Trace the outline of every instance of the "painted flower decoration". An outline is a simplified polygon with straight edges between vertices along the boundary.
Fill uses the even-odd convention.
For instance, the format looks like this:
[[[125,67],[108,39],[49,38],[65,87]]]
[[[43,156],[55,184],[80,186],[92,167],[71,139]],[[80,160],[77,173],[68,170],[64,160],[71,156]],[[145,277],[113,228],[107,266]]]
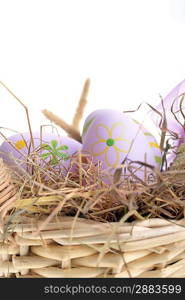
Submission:
[[[41,157],[44,159],[51,158],[50,162],[54,165],[58,164],[59,160],[60,159],[65,160],[65,161],[69,159],[69,155],[65,152],[62,152],[68,150],[68,146],[66,145],[64,145],[58,146],[58,141],[56,140],[52,140],[51,143],[51,145],[47,144],[42,144],[41,148],[48,151],[46,152],[41,154]]]
[[[21,150],[27,146],[26,141],[22,139],[23,140],[18,140],[15,144],[16,149]]]
[[[130,149],[123,149],[123,141],[128,142],[130,142],[128,140],[123,138],[125,129],[123,124],[119,122],[115,122],[110,129],[106,124],[101,123],[96,125],[95,131],[97,139],[97,141],[90,145],[92,155],[95,156],[99,156],[104,155],[104,159],[107,165],[114,168],[118,166],[120,162],[120,154],[123,153],[127,154],[129,150]]]

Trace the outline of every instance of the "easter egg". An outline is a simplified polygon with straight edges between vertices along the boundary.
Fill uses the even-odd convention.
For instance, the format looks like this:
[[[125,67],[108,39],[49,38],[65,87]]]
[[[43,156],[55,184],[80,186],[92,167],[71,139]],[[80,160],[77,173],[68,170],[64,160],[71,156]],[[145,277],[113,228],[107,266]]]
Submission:
[[[130,163],[136,161],[144,162],[157,168],[160,168],[161,160],[161,153],[160,148],[156,141],[155,137],[138,122],[126,114],[115,110],[98,110],[90,114],[85,121],[83,129],[82,138],[83,145],[82,152],[90,155],[95,163],[100,162],[103,170],[108,170],[107,174],[113,174],[116,168],[120,167],[123,161]],[[146,176],[146,165],[145,167],[137,165],[137,170],[135,169],[134,174],[142,179]],[[151,172],[151,168],[147,168],[148,173]]]
[[[156,125],[158,129],[161,122],[161,115],[164,115],[164,110],[167,124],[166,140],[168,140],[169,147],[167,148],[169,149],[166,156],[166,164],[168,168],[176,157],[176,152],[178,151],[178,147],[183,143],[185,143],[185,139],[184,118],[184,105],[185,85],[185,80],[183,80],[168,93],[166,97],[164,97],[163,102],[161,101],[155,108],[155,112],[153,109],[150,113],[151,119]],[[160,113],[156,113],[157,110]]]
[[[167,123],[167,127],[170,131],[174,131],[175,132],[180,130],[178,129],[182,129],[182,127],[179,123],[183,124],[184,122],[183,109],[184,111],[184,104],[185,84],[185,79],[181,82],[168,93],[166,97],[165,96],[162,103],[161,99],[159,103],[155,108],[159,113],[164,114],[165,110],[165,114]],[[161,120],[161,115],[152,110],[151,113],[151,118],[157,126],[158,126]]]
[[[8,141],[3,142],[0,147],[0,157],[2,157],[5,163],[13,168],[25,169],[29,166],[29,162],[27,160],[29,154],[29,158],[34,153],[36,153],[36,159],[38,164],[42,166],[48,163],[53,166],[57,166],[58,165],[62,166],[65,171],[69,168],[71,159],[74,155],[76,153],[81,149],[82,145],[78,142],[66,136],[61,137],[61,136],[50,133],[42,133],[42,137],[39,132],[34,132],[33,137],[34,147],[33,147],[29,133],[16,134],[8,138]]]

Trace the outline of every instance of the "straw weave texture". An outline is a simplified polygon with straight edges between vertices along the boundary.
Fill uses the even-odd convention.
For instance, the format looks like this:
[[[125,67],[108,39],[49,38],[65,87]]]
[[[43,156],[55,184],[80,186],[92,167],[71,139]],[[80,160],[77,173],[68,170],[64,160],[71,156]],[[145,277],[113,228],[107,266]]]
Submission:
[[[71,217],[57,217],[40,232],[37,232],[37,228],[44,219],[38,220],[23,217],[20,223],[12,223],[8,236],[4,241],[3,233],[1,229],[0,242],[0,273],[1,277],[56,277],[62,278],[71,277],[178,277],[185,277],[185,220],[179,221],[175,224],[159,219],[151,219],[143,221],[136,221],[133,223],[99,223],[83,219],[75,219]]]

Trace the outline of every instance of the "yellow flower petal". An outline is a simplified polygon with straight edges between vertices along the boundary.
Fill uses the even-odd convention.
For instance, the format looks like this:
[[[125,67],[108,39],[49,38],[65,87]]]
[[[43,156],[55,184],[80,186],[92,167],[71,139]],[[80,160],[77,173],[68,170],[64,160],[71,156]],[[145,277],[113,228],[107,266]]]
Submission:
[[[19,150],[20,150],[26,147],[26,144],[24,140],[19,140],[15,143],[15,147]]]
[[[160,149],[160,146],[155,142],[149,142],[150,147],[154,147]]]
[[[128,152],[128,150],[121,149],[115,145],[113,146],[116,151],[121,152],[127,154]]]
[[[104,125],[106,124],[101,123],[97,125],[96,128],[96,135],[100,141],[102,138],[99,134],[98,130],[101,126],[102,127],[106,130],[107,134],[107,138],[110,138],[111,136],[111,130],[107,127],[109,126]]]
[[[120,161],[120,153],[116,150],[114,146],[111,148],[108,147],[107,151],[105,153],[105,160],[108,166],[111,167],[115,168],[119,165]],[[108,156],[108,150],[110,151],[114,150],[112,149],[114,148],[116,155],[116,161],[113,163],[110,162]]]
[[[131,142],[127,139],[121,138],[115,138],[114,141],[124,141]]]
[[[103,154],[107,151],[108,147],[109,146],[105,146],[105,147],[102,151],[98,152],[94,152],[94,147],[102,142],[98,141],[98,142],[94,142],[90,147],[91,152],[93,156],[99,156]]]
[[[121,132],[119,136],[116,138],[120,138],[123,137],[125,129],[124,126],[125,125],[119,122],[117,122],[113,124],[111,130],[111,134],[112,138],[114,138],[113,135],[113,131],[115,128],[120,126],[121,128]]]

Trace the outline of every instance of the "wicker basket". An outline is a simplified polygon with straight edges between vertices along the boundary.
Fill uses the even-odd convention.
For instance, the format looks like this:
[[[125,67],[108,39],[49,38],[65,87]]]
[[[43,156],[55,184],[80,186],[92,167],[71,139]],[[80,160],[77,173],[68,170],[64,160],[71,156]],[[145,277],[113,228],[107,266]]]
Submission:
[[[55,278],[78,277],[90,278],[97,277],[179,277],[185,277],[185,226],[185,220],[181,220],[176,224],[172,224],[167,221],[159,219],[151,219],[144,221],[137,221],[131,224],[127,223],[122,224],[118,223],[100,223],[83,219],[76,219],[69,217],[57,217],[43,230],[37,235],[37,229],[41,220],[22,218],[21,222],[12,224],[12,231],[5,241],[2,235],[0,237],[0,253],[1,257],[0,266],[0,273],[2,277],[51,277]]]
[[[7,169],[2,160],[0,160],[0,273],[0,277],[38,277],[63,278],[82,277],[86,278],[105,277],[165,277],[185,277],[185,218],[178,221],[173,221],[156,218],[139,221],[135,221],[131,223],[120,222],[104,223],[75,217],[59,216],[53,218],[51,222],[47,223],[43,226],[45,220],[44,217],[39,218],[36,213],[34,218],[18,215],[18,219],[6,213],[14,207],[25,208],[11,181],[11,177]],[[79,140],[80,136],[78,132],[73,129],[78,128],[86,98],[89,82],[87,81],[84,87],[81,98],[79,107],[73,121],[73,127],[68,126],[66,123],[47,111],[44,112],[46,116],[67,131],[69,135]],[[37,206],[32,203],[31,204],[36,211]]]
[[[58,277],[62,278],[69,277],[138,277],[185,277],[185,219],[173,223],[169,220],[157,219],[151,219],[129,223],[114,222],[110,223],[102,223],[81,218],[62,216],[56,216],[50,223],[46,223],[43,230],[44,219],[36,216],[32,218],[24,216],[16,218],[9,215],[4,221],[0,228],[0,277]],[[23,207],[22,202],[24,200],[19,199],[11,182],[11,177],[1,159],[0,164],[0,194],[1,204],[0,208],[2,220],[8,209],[19,206],[19,208]]]

